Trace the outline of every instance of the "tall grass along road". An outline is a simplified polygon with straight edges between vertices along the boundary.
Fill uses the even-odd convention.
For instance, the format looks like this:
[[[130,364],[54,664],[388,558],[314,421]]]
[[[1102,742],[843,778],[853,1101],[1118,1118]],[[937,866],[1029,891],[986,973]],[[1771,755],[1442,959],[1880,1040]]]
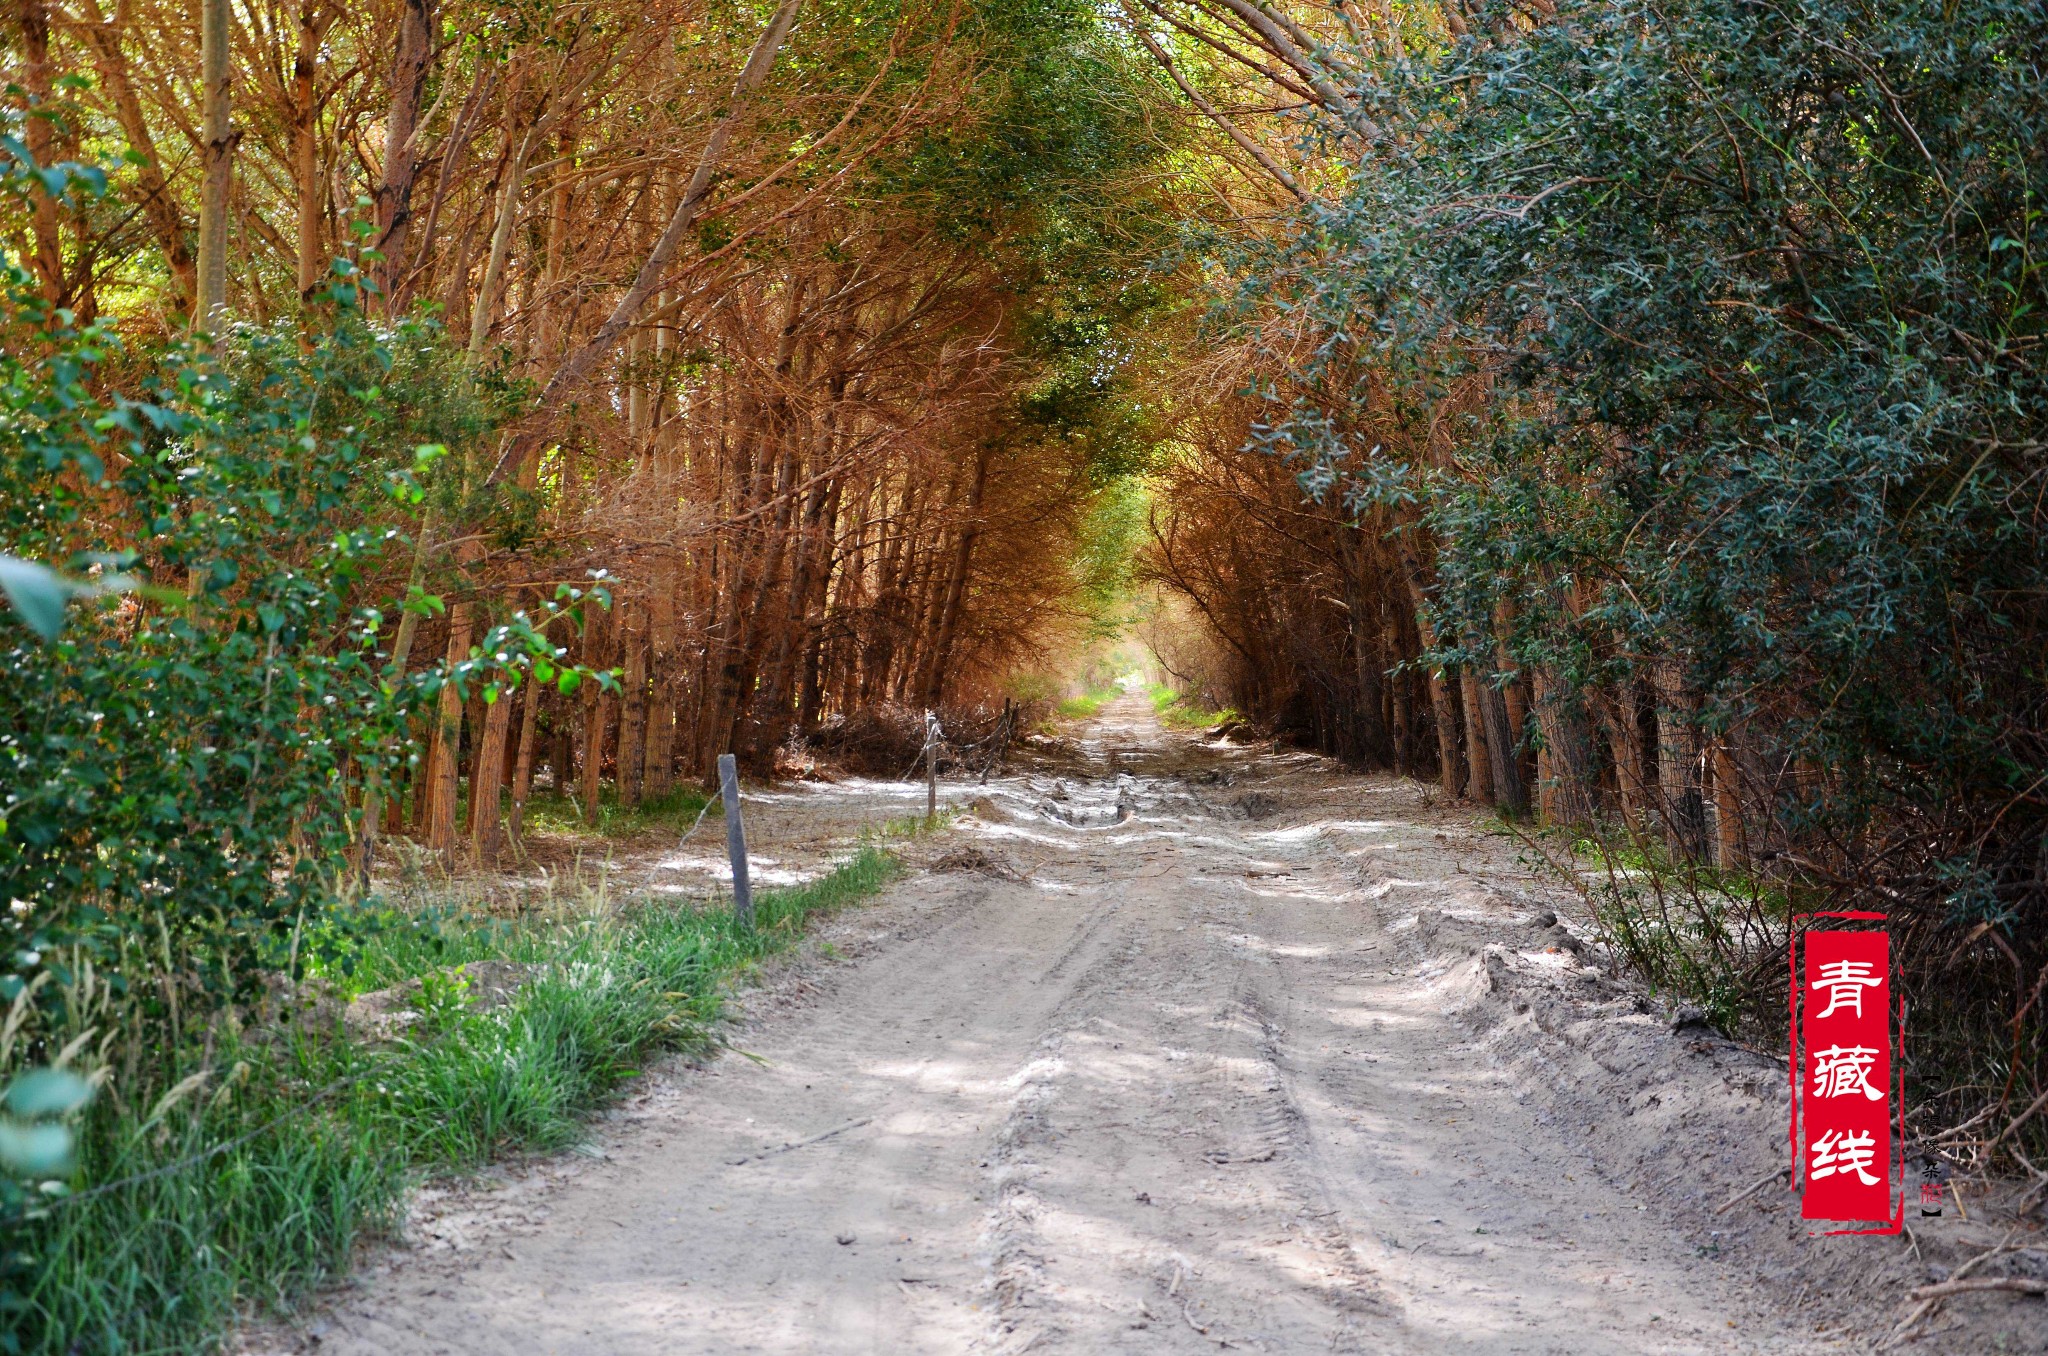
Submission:
[[[810,919],[876,890],[899,870],[895,857],[871,844],[812,882],[759,895],[752,929],[736,925],[727,911],[684,905],[614,910],[587,899],[525,921],[391,915],[384,928],[360,927],[319,977],[241,1026],[219,1022],[189,1067],[171,1070],[145,1101],[125,1094],[142,1054],[123,1033],[136,1007],[81,971],[73,987],[80,1034],[108,1050],[118,1073],[81,1128],[93,1187],[48,1204],[14,1239],[39,1264],[22,1275],[8,1336],[15,1350],[49,1353],[203,1350],[249,1304],[289,1304],[311,1286],[344,1274],[359,1243],[397,1227],[407,1190],[425,1176],[471,1171],[509,1154],[563,1149],[583,1139],[585,1117],[661,1051],[707,1047],[729,981],[798,937]],[[342,1004],[360,993],[384,1002]]]

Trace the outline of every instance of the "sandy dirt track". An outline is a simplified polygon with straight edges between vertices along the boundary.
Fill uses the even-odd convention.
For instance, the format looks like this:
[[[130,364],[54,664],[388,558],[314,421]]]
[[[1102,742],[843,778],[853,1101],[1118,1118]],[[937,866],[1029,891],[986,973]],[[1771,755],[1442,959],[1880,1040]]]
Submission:
[[[1072,769],[1004,779],[933,855],[972,845],[1020,874],[926,870],[826,930],[826,948],[770,986],[734,1039],[747,1055],[655,1077],[603,1126],[592,1158],[525,1178],[474,1209],[442,1211],[413,1249],[367,1271],[309,1330],[318,1351],[359,1356],[765,1353],[1609,1353],[1844,1351],[1761,1301],[1658,1211],[1596,1171],[1586,1126],[1569,1127],[1461,1013],[1487,963],[1584,970],[1529,927],[1546,900],[1501,840],[1478,833],[1468,812],[1430,809],[1415,784],[1338,775],[1317,759],[1207,744],[1159,729],[1144,703],[1125,699],[1088,726]],[[1509,940],[1491,959],[1429,946],[1433,919]]]

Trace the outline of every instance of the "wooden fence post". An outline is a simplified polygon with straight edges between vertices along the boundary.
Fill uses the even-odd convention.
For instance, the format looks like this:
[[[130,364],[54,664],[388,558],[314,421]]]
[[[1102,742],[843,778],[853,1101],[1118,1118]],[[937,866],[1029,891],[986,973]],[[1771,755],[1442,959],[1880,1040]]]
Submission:
[[[733,878],[734,900],[734,915],[741,925],[750,927],[752,923],[752,903],[745,832],[741,815],[739,787],[735,755],[728,753],[718,756],[717,765],[727,830],[728,850]]]
[[[926,822],[928,826],[935,822],[936,812],[936,763],[938,746],[941,734],[938,720],[934,713],[927,711],[925,715],[925,746],[924,750],[927,776],[927,809]]]
[[[980,784],[986,784],[992,769],[999,765],[1005,754],[1012,731],[1013,713],[1012,700],[1006,696],[1002,715],[996,731],[990,741],[992,746],[989,755],[985,760],[979,779]]]

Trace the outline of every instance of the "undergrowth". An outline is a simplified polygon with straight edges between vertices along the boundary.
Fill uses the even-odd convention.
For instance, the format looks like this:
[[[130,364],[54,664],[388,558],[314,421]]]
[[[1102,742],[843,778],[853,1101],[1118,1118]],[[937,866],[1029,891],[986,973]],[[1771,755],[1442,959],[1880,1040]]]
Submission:
[[[1490,821],[1490,830],[1515,835],[1544,868],[1579,891],[1614,959],[1660,997],[1696,1008],[1708,1026],[1755,1049],[1783,1054],[1787,1041],[1787,952],[1794,914],[1834,907],[1836,902],[1809,884],[1768,874],[1768,863],[1753,869],[1722,867],[1674,854],[1657,836],[1616,824],[1543,829],[1505,819]],[[2014,1028],[2008,1045],[1983,1043],[1978,1029],[1956,1015],[1954,1005],[1932,1000],[1921,978],[1900,967],[1892,976],[1910,1012],[1903,1051],[1904,1116],[1910,1138],[1936,1142],[1985,1094],[2020,1082],[2023,1062],[2015,1052],[2024,1034]],[[2030,1161],[2048,1153],[2048,1127],[2023,1117],[2010,1123],[2013,1152]]]
[[[1119,695],[1119,689],[1111,686],[1092,690],[1081,695],[1060,700],[1055,707],[1056,714],[1063,719],[1089,719],[1097,715],[1105,705]]]
[[[579,800],[567,794],[534,792],[525,805],[524,825],[535,832],[561,836],[630,837],[653,831],[668,833],[686,831],[711,799],[710,793],[694,786],[679,786],[659,796],[646,797],[631,806],[620,802],[614,787],[608,784],[602,790],[596,815],[588,814]]]
[[[474,1170],[507,1154],[561,1150],[581,1137],[582,1119],[660,1052],[706,1045],[729,983],[798,938],[808,920],[876,892],[901,870],[897,858],[872,842],[817,881],[758,893],[751,929],[723,908],[606,908],[601,897],[516,922],[452,915],[367,915],[345,930],[346,944],[329,947],[289,1019],[214,1022],[180,1042],[185,1053],[156,1081],[136,1074],[157,1059],[88,963],[72,977],[77,1030],[104,1059],[101,1095],[80,1128],[83,1190],[50,1203],[11,1243],[33,1263],[16,1278],[8,1346],[34,1354],[180,1352],[211,1350],[240,1310],[280,1307],[345,1271],[358,1241],[392,1229],[408,1189],[426,1176]],[[353,1034],[338,1021],[343,998],[410,980],[418,987],[406,1002],[417,1018],[381,1043]],[[493,1010],[471,1001],[463,964],[507,961],[522,978],[515,995]]]
[[[1652,837],[1611,827],[1564,835],[1557,844],[1567,848],[1561,858],[1545,853],[1554,869],[1569,875],[1590,906],[1603,938],[1616,956],[1656,992],[1697,1007],[1711,1026],[1731,1037],[1768,1049],[1782,1043],[1784,1015],[1783,960],[1793,902],[1783,887],[1748,872],[1724,868],[1674,855]]]
[[[1176,729],[1213,729],[1236,717],[1236,713],[1228,707],[1218,710],[1208,710],[1198,698],[1177,691],[1163,685],[1153,685],[1148,692],[1157,715],[1165,726]]]

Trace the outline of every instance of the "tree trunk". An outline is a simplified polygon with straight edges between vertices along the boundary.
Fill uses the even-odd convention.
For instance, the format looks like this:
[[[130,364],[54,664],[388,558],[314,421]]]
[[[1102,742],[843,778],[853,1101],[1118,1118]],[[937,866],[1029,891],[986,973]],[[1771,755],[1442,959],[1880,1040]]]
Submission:
[[[1407,671],[1390,673],[1388,679],[1392,724],[1390,732],[1394,770],[1397,776],[1406,778],[1412,774],[1411,736],[1412,724],[1410,677]],[[1385,663],[1387,654],[1383,651],[1380,662]]]
[[[46,167],[63,158],[56,150],[56,130],[47,112],[54,93],[55,72],[51,62],[49,15],[46,0],[20,0],[16,9],[22,44],[22,78],[31,108],[43,110],[43,116],[26,116],[21,136],[38,167]],[[40,188],[33,195],[31,222],[34,244],[29,256],[44,299],[54,307],[69,307],[73,301],[63,253],[61,201]]]
[[[1476,703],[1483,734],[1492,801],[1506,813],[1516,815],[1525,811],[1527,801],[1517,755],[1516,740],[1503,691],[1490,674],[1469,674],[1468,701]],[[1475,633],[1467,636],[1465,647],[1470,653],[1491,654],[1495,647]]]
[[[648,673],[646,627],[641,604],[620,604],[620,633],[623,667],[620,727],[617,750],[617,787],[621,805],[634,806],[640,803],[644,779]]]
[[[319,156],[317,72],[320,48],[334,16],[317,0],[302,0],[299,14],[297,44],[294,56],[291,115],[297,215],[296,283],[302,302],[309,300],[325,274],[328,262],[323,227],[327,190]]]
[[[418,122],[434,52],[435,27],[434,0],[400,0],[385,128],[385,142],[381,178],[375,194],[376,247],[383,257],[375,275],[389,306],[399,280],[405,275],[412,195],[418,169]]]
[[[496,701],[487,704],[472,769],[470,809],[472,852],[477,865],[488,866],[497,860],[502,839],[501,799],[513,704],[510,694],[501,691]]]
[[[985,444],[978,450],[975,468],[966,503],[966,516],[949,572],[936,641],[933,647],[924,695],[924,705],[935,708],[940,705],[944,692],[945,680],[955,646],[975,549],[981,529],[981,517],[989,471],[990,450]]]
[[[1510,815],[1520,815],[1529,808],[1517,744],[1504,693],[1490,681],[1481,680],[1478,685],[1482,718],[1488,731],[1486,740],[1495,804]]]
[[[673,676],[665,669],[657,671],[653,668],[655,655],[650,644],[650,686],[647,703],[647,724],[643,765],[643,795],[649,799],[658,799],[668,794],[674,787],[676,716],[675,686]]]
[[[225,312],[227,297],[227,249],[234,138],[231,128],[230,0],[201,0],[201,77],[203,104],[202,135],[203,175],[197,270],[197,297],[192,319],[195,328],[207,332],[217,327]]]
[[[1657,697],[1659,807],[1671,849],[1678,856],[1697,861],[1705,852],[1702,764],[1703,752],[1695,719],[1695,704],[1685,689],[1678,663],[1667,660],[1658,662],[1651,674]]]
[[[1460,711],[1447,675],[1441,667],[1431,664],[1426,670],[1440,759],[1439,775],[1442,788],[1447,796],[1457,798],[1465,793],[1466,784],[1459,758],[1459,739]],[[1437,649],[1437,633],[1429,614],[1427,597],[1422,585],[1419,560],[1403,535],[1398,546],[1404,583],[1410,598],[1420,643],[1425,654]]]
[[[414,770],[412,796],[408,822],[409,830],[416,839],[425,840],[429,819],[429,810],[433,798],[431,790],[433,772],[437,764],[440,742],[441,724],[437,708],[428,718],[426,724],[424,758]]]
[[[428,846],[453,865],[457,838],[457,805],[459,797],[459,755],[463,721],[463,698],[452,680],[443,687],[439,696],[437,733],[431,755],[426,791],[429,802],[426,821]],[[472,645],[474,604],[459,601],[448,608],[449,630],[446,660],[451,668],[467,659]]]
[[[1364,533],[1355,526],[1340,527],[1342,537],[1341,567],[1344,578],[1346,620],[1359,696],[1356,707],[1359,753],[1368,767],[1383,768],[1392,762],[1386,713],[1385,675],[1376,612],[1367,589]]]
[[[386,835],[402,833],[405,827],[404,798],[409,789],[417,782],[417,765],[409,760],[393,772],[385,792],[385,805],[381,827]],[[367,881],[368,871],[365,866],[362,877]],[[370,820],[366,815],[366,830]]]
[[[1466,779],[1461,740],[1463,717],[1459,689],[1444,670],[1433,666],[1425,672],[1440,763],[1439,782],[1445,794],[1454,799],[1462,797]]]
[[[1546,768],[1541,788],[1544,816],[1552,822],[1576,826],[1593,820],[1596,809],[1593,793],[1591,741],[1584,712],[1576,695],[1568,693],[1539,668],[1531,674],[1536,697],[1538,718],[1543,733]]]
[[[512,782],[511,804],[507,832],[513,844],[519,843],[523,830],[523,812],[531,792],[538,734],[537,719],[543,683],[529,677],[522,694],[522,711],[519,729],[519,741]]]
[[[610,714],[610,697],[597,683],[585,684],[586,710],[581,755],[581,797],[586,817],[595,822],[600,809],[601,774]],[[610,628],[605,621],[606,613],[591,607],[586,610],[584,664],[594,669],[601,667]]]
[[[643,778],[645,795],[654,799],[665,795],[673,788],[678,682],[676,593],[680,583],[678,572],[669,564],[655,570],[648,608],[647,645],[651,685]]]
[[[1637,684],[1631,679],[1623,679],[1614,691],[1600,693],[1597,700],[1597,711],[1615,769],[1620,812],[1625,822],[1633,826],[1646,826],[1654,813],[1655,796],[1649,783],[1640,727]]]
[[[1732,742],[1735,734],[1731,732],[1711,748],[1711,761],[1714,819],[1715,864],[1724,870],[1746,870],[1749,856],[1749,838],[1742,808],[1739,763]]]
[[[1478,803],[1490,804],[1494,803],[1493,766],[1486,723],[1482,717],[1481,684],[1469,664],[1459,670],[1459,679],[1467,761],[1466,797]]]

